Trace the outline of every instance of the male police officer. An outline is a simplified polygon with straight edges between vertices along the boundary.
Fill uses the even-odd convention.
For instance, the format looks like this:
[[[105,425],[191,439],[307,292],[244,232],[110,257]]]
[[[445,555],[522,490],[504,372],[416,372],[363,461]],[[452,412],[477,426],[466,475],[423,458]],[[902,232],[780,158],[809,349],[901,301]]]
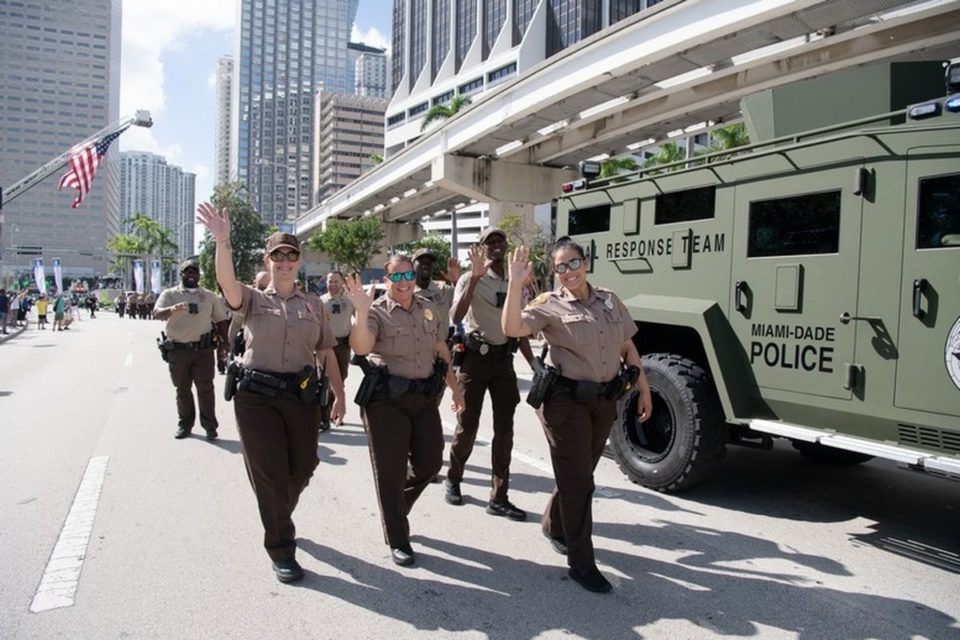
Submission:
[[[194,383],[197,388],[201,426],[205,429],[208,441],[217,438],[218,422],[215,413],[214,387],[213,383],[215,366],[214,348],[215,344],[213,329],[215,327],[220,339],[226,341],[228,322],[226,312],[219,298],[212,292],[198,286],[200,273],[198,259],[192,256],[180,265],[181,284],[163,291],[156,303],[153,314],[155,318],[166,321],[166,339],[161,345],[167,360],[172,381],[176,389],[179,422],[175,438],[184,439],[190,434],[196,419],[192,390]]]
[[[460,264],[454,256],[447,261],[447,271],[441,275],[448,284],[442,284],[433,280],[433,272],[436,256],[429,248],[421,248],[415,252],[413,256],[416,279],[415,295],[418,295],[431,301],[436,305],[444,334],[442,338],[447,339],[450,325],[450,314],[454,293],[454,287],[460,276]]]
[[[459,416],[449,455],[449,468],[445,485],[447,502],[454,505],[463,504],[460,488],[465,466],[474,446],[485,393],[489,389],[493,409],[492,484],[487,513],[516,520],[526,520],[526,513],[508,501],[509,471],[513,441],[513,421],[515,409],[520,399],[513,362],[517,341],[507,339],[501,328],[501,311],[506,298],[507,278],[504,267],[506,236],[502,230],[491,228],[482,235],[479,244],[470,249],[471,271],[458,279],[453,302],[453,320],[455,324],[464,321],[466,350],[458,376],[458,382],[464,398],[465,409]],[[527,339],[522,339],[518,345],[528,361],[533,359]]]
[[[347,378],[351,353],[349,338],[355,309],[345,290],[343,274],[338,271],[331,271],[326,278],[327,292],[320,297],[331,324],[333,333],[337,343],[333,348],[341,378],[344,382]],[[324,408],[320,428],[322,432],[330,428],[329,415],[329,407]],[[337,421],[337,426],[342,425],[344,416],[340,416]]]

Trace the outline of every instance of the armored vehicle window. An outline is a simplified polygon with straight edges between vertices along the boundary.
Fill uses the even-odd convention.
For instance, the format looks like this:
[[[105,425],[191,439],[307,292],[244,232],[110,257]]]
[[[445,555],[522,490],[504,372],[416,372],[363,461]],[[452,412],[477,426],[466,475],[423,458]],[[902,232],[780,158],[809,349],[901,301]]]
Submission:
[[[572,236],[610,231],[610,207],[608,204],[580,209],[570,209],[568,216],[568,234]]]
[[[748,257],[836,253],[839,249],[839,235],[841,191],[834,191],[750,203]]]
[[[923,249],[949,247],[960,247],[960,175],[952,175],[924,179],[920,180],[918,211],[917,249]]]
[[[690,221],[713,218],[715,209],[715,187],[711,186],[663,194],[656,196],[655,209],[655,225]]]

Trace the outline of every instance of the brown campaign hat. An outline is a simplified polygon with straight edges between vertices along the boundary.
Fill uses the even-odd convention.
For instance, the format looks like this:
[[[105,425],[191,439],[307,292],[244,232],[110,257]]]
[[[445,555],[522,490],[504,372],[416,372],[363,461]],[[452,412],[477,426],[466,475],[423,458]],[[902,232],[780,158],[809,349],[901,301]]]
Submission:
[[[294,250],[300,253],[300,243],[296,236],[292,234],[281,232],[275,232],[267,239],[266,250],[269,253],[281,247],[286,247]]]
[[[436,254],[430,249],[425,247],[417,250],[413,255],[413,260],[415,261],[423,257],[427,257],[436,260]]]
[[[200,269],[199,260],[197,256],[193,256],[183,261],[180,265],[180,272],[192,267],[198,270]]]
[[[506,233],[498,228],[493,227],[488,229],[479,237],[479,244],[484,244],[488,238],[493,235],[497,235],[501,236],[506,241]]]

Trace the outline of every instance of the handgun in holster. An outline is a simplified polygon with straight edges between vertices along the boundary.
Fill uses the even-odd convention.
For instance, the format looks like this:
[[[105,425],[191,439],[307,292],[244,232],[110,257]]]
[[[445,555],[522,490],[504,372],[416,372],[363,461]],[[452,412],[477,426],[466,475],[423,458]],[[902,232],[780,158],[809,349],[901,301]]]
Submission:
[[[614,380],[611,386],[604,395],[609,399],[618,399],[633,389],[638,381],[640,373],[640,369],[636,366],[630,365],[621,368],[620,374]]]
[[[300,400],[306,404],[315,404],[319,402],[320,381],[316,367],[308,365],[302,369],[301,374],[297,379],[297,389]]]
[[[353,363],[359,365],[364,375],[354,400],[357,405],[361,407],[365,407],[369,404],[380,387],[388,374],[386,367],[375,367],[366,357],[354,355]]]
[[[530,389],[526,398],[526,402],[535,409],[539,409],[543,402],[549,398],[551,394],[559,373],[558,368],[544,364],[544,361],[548,348],[545,344],[540,356],[534,358],[532,362],[532,366],[534,374]]]
[[[169,362],[168,354],[169,350],[166,346],[168,342],[165,332],[161,331],[161,337],[156,339],[158,348],[161,354],[161,356],[164,362]]]
[[[237,390],[237,386],[240,379],[243,375],[243,365],[237,360],[231,360],[228,365],[226,371],[226,375],[224,387],[224,400],[230,402],[234,396]]]
[[[317,395],[318,402],[323,409],[329,408],[333,403],[334,398],[329,377],[324,373],[320,375],[319,379]]]
[[[432,386],[431,391],[431,396],[437,396],[443,393],[446,382],[446,376],[448,369],[448,365],[446,361],[441,358],[437,358],[434,363],[434,372],[431,378],[431,382]]]

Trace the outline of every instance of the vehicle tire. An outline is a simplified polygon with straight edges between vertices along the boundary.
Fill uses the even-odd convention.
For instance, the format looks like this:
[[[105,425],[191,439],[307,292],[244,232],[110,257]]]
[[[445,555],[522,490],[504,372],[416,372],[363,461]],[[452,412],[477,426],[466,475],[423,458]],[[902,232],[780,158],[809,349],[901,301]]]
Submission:
[[[828,447],[818,443],[796,441],[792,441],[792,445],[805,457],[816,462],[826,464],[838,466],[851,466],[872,460],[874,456],[832,447]]]
[[[634,482],[646,487],[666,492],[688,489],[705,480],[723,461],[728,431],[712,379],[701,367],[692,360],[673,354],[656,353],[643,356],[642,361],[652,393],[653,409],[651,417],[643,424],[636,421],[637,392],[630,393],[622,403],[610,439],[616,461],[625,474]]]

